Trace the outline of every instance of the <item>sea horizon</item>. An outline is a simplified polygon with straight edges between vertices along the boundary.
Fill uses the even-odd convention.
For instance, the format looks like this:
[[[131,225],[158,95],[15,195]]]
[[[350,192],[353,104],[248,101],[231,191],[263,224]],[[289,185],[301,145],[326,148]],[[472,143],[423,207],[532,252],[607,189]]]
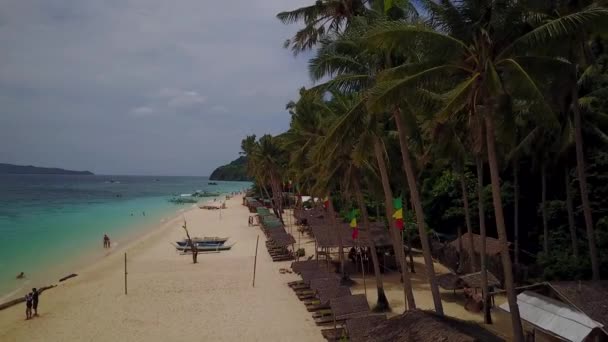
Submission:
[[[19,296],[24,288],[50,285],[42,282],[56,283],[60,278],[105,255],[101,242],[104,234],[109,234],[115,248],[154,229],[183,210],[191,208],[194,204],[178,205],[169,202],[170,197],[199,190],[227,194],[249,187],[250,182],[211,181],[218,185],[208,185],[209,177],[199,176],[106,175],[79,175],[1,174],[0,179],[0,269],[0,302]],[[15,279],[20,272],[25,272],[26,279]],[[199,200],[211,200],[213,196]]]

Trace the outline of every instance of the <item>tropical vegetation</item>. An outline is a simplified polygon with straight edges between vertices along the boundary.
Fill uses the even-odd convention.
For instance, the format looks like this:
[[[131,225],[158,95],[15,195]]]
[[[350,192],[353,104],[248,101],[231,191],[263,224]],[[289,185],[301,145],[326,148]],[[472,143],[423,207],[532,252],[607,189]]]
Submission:
[[[340,213],[357,207],[365,227],[372,218],[384,217],[396,251],[403,251],[404,237],[413,234],[423,252],[425,267],[436,313],[444,314],[433,265],[432,244],[437,237],[467,232],[498,238],[501,245],[501,262],[515,341],[524,341],[514,286],[538,280],[569,279],[600,279],[608,270],[608,217],[606,213],[608,154],[604,151],[608,138],[608,43],[603,35],[608,26],[608,11],[601,2],[495,1],[318,0],[310,5],[276,15],[283,23],[300,25],[297,33],[284,44],[295,53],[310,50],[309,73],[316,86],[298,91],[299,98],[286,106],[291,116],[290,128],[281,135],[247,136],[242,143],[243,154],[247,156],[247,168],[261,196],[270,199],[277,215],[282,215],[282,193],[288,183],[297,192],[332,199],[332,209]],[[403,279],[404,298],[410,310],[416,307],[404,254],[397,252]],[[470,249],[470,271],[481,270],[484,277],[488,265],[484,252],[479,261]],[[381,275],[375,265],[379,308],[387,307]],[[407,235],[399,235],[395,204],[403,207]],[[484,288],[486,307],[488,290]]]

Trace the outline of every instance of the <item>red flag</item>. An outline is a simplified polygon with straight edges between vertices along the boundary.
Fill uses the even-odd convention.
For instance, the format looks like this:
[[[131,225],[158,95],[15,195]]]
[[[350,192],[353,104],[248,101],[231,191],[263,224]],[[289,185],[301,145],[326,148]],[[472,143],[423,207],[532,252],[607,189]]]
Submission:
[[[404,222],[402,218],[398,219],[395,220],[395,225],[399,230],[403,230],[404,228]]]
[[[352,239],[355,240],[358,238],[358,228],[354,228],[352,231]]]

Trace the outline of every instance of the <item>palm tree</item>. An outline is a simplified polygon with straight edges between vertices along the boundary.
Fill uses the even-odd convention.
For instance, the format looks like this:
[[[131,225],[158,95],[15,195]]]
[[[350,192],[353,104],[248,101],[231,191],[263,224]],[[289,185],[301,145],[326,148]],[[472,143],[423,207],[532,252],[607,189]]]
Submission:
[[[320,79],[326,76],[333,76],[333,79],[316,87],[320,89],[341,89],[346,91],[365,90],[373,84],[375,74],[382,69],[386,59],[383,55],[378,54],[362,45],[360,39],[361,33],[368,27],[364,21],[360,26],[351,29],[349,33],[338,40],[324,43],[319,49],[317,56],[311,60],[310,67],[313,79]],[[407,143],[404,139],[405,130],[401,129],[399,133],[402,157],[407,156],[403,159],[406,170],[409,170],[408,184],[417,214],[417,222],[422,243],[426,268],[436,310],[439,314],[443,313],[440,294],[435,277],[433,262],[423,214],[411,161],[409,157],[409,150],[405,149]],[[389,183],[384,183],[385,198],[388,192],[392,197],[392,191]],[[379,144],[382,151],[382,144],[379,138],[374,142],[374,146]],[[399,241],[397,245],[402,245],[402,239],[395,237],[395,241]],[[377,154],[376,158],[381,169],[381,159]],[[391,202],[388,208],[393,207]],[[412,302],[411,298],[408,302]]]
[[[321,41],[329,36],[338,34],[347,28],[350,22],[355,16],[364,14],[367,9],[363,0],[318,0],[312,5],[306,6],[290,11],[280,12],[276,17],[285,24],[291,24],[299,22],[304,22],[304,28],[300,29],[292,38],[285,41],[284,47],[291,47],[294,54],[310,49]]]
[[[432,19],[430,24],[441,29],[437,31],[425,26],[402,23],[385,23],[367,37],[373,46],[391,51],[411,52],[410,60],[418,61],[402,65],[384,73],[383,80],[373,92],[375,101],[383,103],[397,103],[406,98],[414,100],[421,87],[445,94],[445,105],[436,115],[440,118],[447,118],[458,110],[467,106],[484,117],[487,149],[497,230],[502,247],[501,257],[515,340],[523,342],[523,333],[514,288],[511,259],[509,254],[500,187],[500,181],[496,141],[496,122],[502,115],[509,114],[509,104],[515,99],[528,99],[531,110],[537,114],[536,120],[554,120],[550,106],[546,103],[540,86],[526,70],[531,63],[558,66],[564,65],[562,61],[532,54],[534,45],[569,35],[572,31],[587,28],[600,18],[607,19],[608,11],[600,8],[588,8],[576,13],[543,23],[530,30],[530,21],[521,3],[507,3],[463,1],[458,3],[444,2],[440,4],[428,1],[427,9]]]
[[[441,123],[435,122],[430,119],[426,125],[426,129],[432,136],[431,140],[434,142],[433,148],[435,149],[438,158],[448,159],[449,163],[453,164],[455,170],[459,175],[465,222],[467,229],[469,246],[468,250],[470,273],[475,272],[477,268],[474,246],[473,231],[471,222],[468,195],[468,188],[466,180],[466,163],[470,153],[469,149],[472,139],[467,139],[466,134],[467,123],[461,121],[457,122]],[[463,253],[461,244],[460,247],[461,265]],[[459,238],[459,244],[463,240]]]
[[[361,168],[368,163],[369,156],[365,155],[366,147],[360,144],[359,136],[350,134],[334,136],[337,140],[328,139],[327,135],[329,129],[342,114],[349,109],[351,99],[338,93],[333,93],[332,100],[328,103],[316,92],[302,90],[300,100],[291,104],[292,119],[286,139],[286,147],[292,151],[291,166],[298,169],[300,174],[306,174],[309,170],[314,169],[314,189],[327,189],[331,186],[336,187],[336,182],[342,181],[342,190],[346,192],[353,192],[361,214],[363,222],[362,232],[369,229],[369,222],[367,210],[364,203],[360,182]],[[372,242],[370,247],[377,288],[377,298],[376,311],[386,311],[390,309],[384,290],[383,281],[376,249]]]

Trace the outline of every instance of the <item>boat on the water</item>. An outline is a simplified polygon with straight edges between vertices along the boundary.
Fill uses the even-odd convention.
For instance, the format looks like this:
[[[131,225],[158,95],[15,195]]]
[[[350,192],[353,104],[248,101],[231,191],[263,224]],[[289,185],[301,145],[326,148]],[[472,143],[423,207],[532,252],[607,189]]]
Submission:
[[[197,191],[192,194],[193,197],[216,197],[220,196],[220,193],[216,192],[201,191]]]
[[[192,237],[192,242],[196,244],[198,246],[214,246],[218,245],[221,246],[225,244],[225,242],[230,238],[228,237],[204,237],[202,238],[198,237],[194,237],[193,239]],[[181,247],[188,246],[189,244],[187,239],[183,239],[180,241],[176,241],[176,244]]]
[[[198,252],[216,252],[230,250],[234,244],[234,243],[230,245],[209,245],[205,246],[199,245],[197,244],[196,248]],[[183,246],[175,245],[176,249],[181,252],[191,252],[191,247],[189,246]]]
[[[219,185],[215,182],[208,182],[208,185]]]

